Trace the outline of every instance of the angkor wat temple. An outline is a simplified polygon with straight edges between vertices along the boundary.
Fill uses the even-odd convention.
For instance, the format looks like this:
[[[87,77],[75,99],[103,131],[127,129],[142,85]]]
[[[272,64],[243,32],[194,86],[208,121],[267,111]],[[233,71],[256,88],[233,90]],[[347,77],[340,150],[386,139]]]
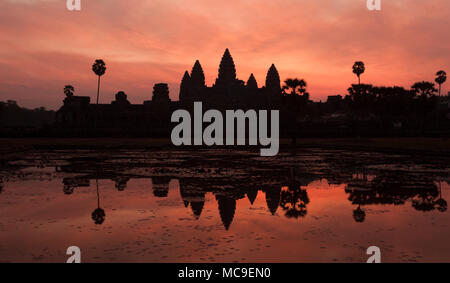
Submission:
[[[57,118],[58,130],[69,135],[121,135],[125,134],[163,136],[168,136],[171,128],[170,119],[171,114],[174,110],[181,109],[192,110],[194,101],[202,101],[204,109],[212,108],[221,110],[232,109],[278,109],[280,103],[281,93],[280,78],[276,67],[272,64],[267,73],[265,86],[260,87],[252,73],[246,83],[236,77],[236,68],[232,57],[228,49],[226,49],[221,61],[217,78],[214,85],[210,87],[206,85],[204,73],[200,61],[196,61],[190,73],[186,71],[181,81],[179,96],[179,101],[172,101],[169,97],[169,89],[166,83],[154,84],[152,101],[145,101],[141,104],[132,104],[128,101],[127,96],[123,91],[116,93],[115,100],[108,104],[91,104],[90,97],[78,96],[69,96],[64,99],[64,105],[57,111]]]
[[[340,95],[329,95],[327,102],[312,102],[306,90],[302,95],[286,92],[289,86],[281,87],[280,77],[273,63],[268,70],[264,86],[260,87],[252,73],[246,82],[237,78],[234,61],[228,49],[226,49],[221,60],[217,77],[213,86],[206,86],[205,77],[200,61],[196,61],[190,73],[186,71],[181,81],[178,101],[170,101],[168,84],[162,83],[154,85],[152,101],[145,101],[141,104],[131,104],[124,92],[117,92],[115,100],[108,104],[90,104],[90,97],[69,96],[64,100],[64,104],[57,113],[57,124],[49,130],[49,135],[66,136],[155,136],[168,137],[173,126],[170,122],[171,113],[179,108],[193,112],[194,101],[202,101],[203,110],[216,109],[222,111],[230,109],[280,110],[280,136],[295,138],[299,136],[320,137],[363,136],[450,136],[450,95],[437,97],[435,88],[430,90],[431,95],[425,97],[421,91],[399,87],[377,87],[367,84],[353,85],[348,90],[349,94],[344,97]]]

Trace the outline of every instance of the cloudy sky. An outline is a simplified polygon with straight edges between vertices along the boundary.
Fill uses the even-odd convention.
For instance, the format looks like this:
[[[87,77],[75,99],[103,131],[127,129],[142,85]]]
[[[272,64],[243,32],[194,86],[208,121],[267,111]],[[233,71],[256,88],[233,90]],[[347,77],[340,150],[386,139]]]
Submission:
[[[224,1],[200,0],[81,0],[82,10],[77,12],[66,10],[66,0],[0,0],[0,101],[11,99],[26,107],[44,106],[51,109],[60,108],[64,95],[62,90],[65,84],[73,84],[77,94],[95,97],[97,80],[90,67],[96,58],[104,58],[108,69],[102,80],[101,102],[109,104],[118,90],[126,91],[131,102],[136,103],[151,99],[153,83],[168,82],[172,99],[177,100],[179,83],[185,70],[190,70],[195,60],[199,59],[204,69],[208,85],[212,84],[217,76],[219,62],[225,48],[229,48],[236,64],[238,78],[246,81],[253,71],[259,84],[263,86],[267,70],[272,63],[276,65],[282,79],[290,77],[305,78],[313,100],[325,99],[329,94],[345,94],[349,85],[358,81],[350,69],[354,61],[361,60],[366,63],[366,72],[362,77],[362,82],[380,85],[398,85],[408,87],[417,80],[434,80],[434,74],[441,69],[450,71],[450,0],[382,0],[382,10],[374,12],[367,9],[365,0],[230,0]],[[445,94],[450,88],[448,83],[444,88]]]

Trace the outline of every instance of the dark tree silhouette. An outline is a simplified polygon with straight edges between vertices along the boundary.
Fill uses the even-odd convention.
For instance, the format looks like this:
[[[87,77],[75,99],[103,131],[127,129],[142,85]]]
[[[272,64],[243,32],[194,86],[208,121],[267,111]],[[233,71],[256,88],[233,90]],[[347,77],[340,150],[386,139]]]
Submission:
[[[284,80],[284,85],[282,88],[282,90],[285,95],[288,94],[294,96],[308,94],[306,93],[306,89],[307,83],[302,79],[296,79],[298,78],[290,79],[291,78]]]
[[[73,96],[74,92],[74,87],[71,85],[66,85],[64,88],[64,94],[67,96],[65,97],[69,97]]]
[[[376,96],[373,91],[373,86],[369,84],[354,84],[348,90],[349,95],[345,99],[349,106],[351,113],[356,115],[360,115],[364,116],[373,111],[376,100]]]
[[[363,62],[361,61],[356,61],[353,66],[353,73],[357,75],[358,79],[358,84],[360,84],[360,77],[365,71],[365,66]]]
[[[425,81],[421,81],[423,82],[416,82],[411,88],[414,93],[419,96],[423,98],[429,98],[433,96],[434,96],[437,91],[437,89],[433,86],[435,86],[434,83]]]
[[[447,76],[445,71],[441,70],[436,73],[435,83],[436,82],[439,86],[439,96],[441,96],[441,88],[442,84],[446,82]]]
[[[98,76],[98,81],[97,100],[97,105],[99,101],[100,82],[100,80],[101,76],[105,74],[106,68],[105,62],[101,59],[97,59],[93,65],[92,67],[92,71]]]

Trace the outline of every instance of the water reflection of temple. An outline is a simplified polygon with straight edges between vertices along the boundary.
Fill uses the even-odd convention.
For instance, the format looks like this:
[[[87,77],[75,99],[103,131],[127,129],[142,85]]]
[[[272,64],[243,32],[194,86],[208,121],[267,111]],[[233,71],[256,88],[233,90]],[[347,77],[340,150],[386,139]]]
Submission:
[[[190,207],[194,216],[198,219],[200,216],[203,210],[205,199],[205,192],[201,191],[202,190],[199,191],[195,184],[191,184],[185,180],[181,180],[179,181],[180,187],[180,195],[183,201],[185,207],[191,206]]]
[[[294,168],[289,170],[287,174],[278,181],[261,179],[255,179],[246,183],[244,188],[241,183],[235,184],[232,180],[195,178],[178,178],[180,197],[184,206],[190,209],[194,218],[199,219],[204,211],[206,194],[212,193],[215,198],[220,218],[225,229],[229,230],[236,217],[237,201],[246,198],[253,205],[260,191],[264,196],[268,215],[276,215],[277,211],[283,213],[285,217],[297,219],[307,217],[307,208],[310,202],[307,190],[310,184],[319,178]],[[365,207],[369,205],[405,205],[409,200],[412,208],[421,211],[430,211],[435,210],[443,212],[447,210],[447,202],[443,199],[440,184],[429,180],[396,174],[371,175],[350,174],[351,178],[346,180],[347,185],[345,189],[349,201],[357,207],[353,210],[353,217],[356,222],[364,222],[366,218]],[[120,191],[125,191],[128,183],[135,176],[103,174],[105,175],[94,174],[68,178],[63,179],[63,193],[70,195],[79,187],[90,187],[90,180],[108,179],[114,182],[114,188]],[[151,183],[154,197],[166,199],[169,195],[169,187],[172,177],[166,176],[154,176]]]

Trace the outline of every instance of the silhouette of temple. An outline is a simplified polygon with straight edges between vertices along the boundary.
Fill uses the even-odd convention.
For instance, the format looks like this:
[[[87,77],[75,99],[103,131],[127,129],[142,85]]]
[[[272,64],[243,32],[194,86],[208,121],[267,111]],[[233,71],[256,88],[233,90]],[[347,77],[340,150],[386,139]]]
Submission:
[[[227,48],[222,57],[220,64],[217,78],[214,84],[210,87],[206,86],[204,73],[200,61],[196,61],[190,73],[186,70],[180,85],[179,101],[182,106],[192,107],[193,101],[201,101],[208,107],[218,109],[229,108],[235,109],[239,108],[243,109],[252,108],[256,109],[264,107],[264,109],[277,108],[280,102],[281,86],[280,77],[274,64],[272,64],[267,73],[265,86],[259,88],[256,79],[252,73],[246,82],[237,78],[236,73],[236,68],[230,52]]]
[[[152,100],[137,104],[131,104],[122,90],[118,92],[111,104],[92,104],[89,97],[75,96],[69,92],[64,100],[64,104],[56,113],[57,124],[49,131],[49,135],[80,136],[120,136],[127,135],[168,137],[173,125],[170,121],[171,113],[178,109],[184,109],[192,113],[194,102],[198,101],[202,102],[204,111],[211,109],[226,110],[231,109],[280,110],[280,136],[295,138],[301,136],[317,137],[364,136],[402,136],[429,135],[450,136],[450,97],[437,97],[432,82],[429,97],[422,95],[422,91],[412,88],[408,90],[401,87],[378,87],[368,84],[352,85],[348,90],[348,95],[330,95],[325,103],[311,101],[305,87],[302,92],[297,88],[301,85],[291,83],[299,80],[286,79],[282,88],[279,74],[274,64],[268,69],[264,85],[258,83],[252,73],[246,81],[238,78],[234,61],[230,51],[226,49],[219,65],[217,78],[212,86],[206,86],[204,70],[197,59],[190,72],[185,70],[180,82],[179,101],[170,101],[168,84],[160,83],[154,85]]]
[[[277,109],[280,102],[281,92],[280,78],[276,67],[272,64],[267,73],[265,86],[260,87],[252,73],[246,82],[237,78],[235,64],[230,52],[227,48],[223,55],[219,68],[218,76],[213,86],[208,87],[205,82],[205,76],[201,65],[198,59],[194,64],[191,72],[185,72],[180,84],[179,101],[172,101],[169,97],[169,89],[167,83],[154,84],[152,100],[143,102],[143,104],[130,104],[124,91],[119,91],[115,96],[115,100],[108,104],[91,104],[90,97],[69,95],[63,100],[64,104],[56,113],[58,130],[76,135],[84,134],[111,135],[120,135],[131,133],[146,135],[154,135],[167,136],[171,127],[170,118],[171,114],[174,110],[181,109],[192,110],[194,101],[202,101],[204,109],[211,108],[222,110],[229,109]]]

